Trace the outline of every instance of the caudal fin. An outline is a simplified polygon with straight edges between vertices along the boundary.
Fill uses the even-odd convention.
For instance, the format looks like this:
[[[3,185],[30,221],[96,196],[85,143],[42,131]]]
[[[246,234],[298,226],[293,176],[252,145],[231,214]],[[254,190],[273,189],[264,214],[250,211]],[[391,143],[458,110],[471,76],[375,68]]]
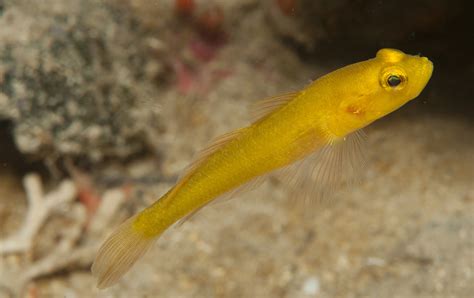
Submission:
[[[157,237],[147,237],[138,232],[133,229],[132,224],[135,216],[123,223],[111,234],[102,245],[98,252],[91,269],[92,273],[97,279],[97,287],[101,289],[109,287],[117,282],[149,248]]]

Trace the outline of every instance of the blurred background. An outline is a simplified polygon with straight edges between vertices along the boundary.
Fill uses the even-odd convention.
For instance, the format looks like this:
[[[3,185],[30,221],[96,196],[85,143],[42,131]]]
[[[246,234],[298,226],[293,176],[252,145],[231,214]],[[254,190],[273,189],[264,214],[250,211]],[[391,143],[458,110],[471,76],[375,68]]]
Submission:
[[[473,125],[474,29],[471,1],[451,0],[390,1],[308,0],[4,0],[0,0],[0,297],[467,297],[474,292],[474,140]],[[89,269],[100,243],[117,224],[166,193],[197,151],[205,146],[213,137],[249,123],[249,105],[265,97],[301,88],[319,76],[347,64],[371,58],[382,47],[397,48],[407,53],[427,56],[435,65],[433,77],[419,98],[367,128],[370,160],[362,175],[361,184],[342,192],[330,203],[302,211],[283,182],[274,176],[258,189],[229,202],[206,208],[182,227],[170,229],[119,284],[104,291],[97,290]]]

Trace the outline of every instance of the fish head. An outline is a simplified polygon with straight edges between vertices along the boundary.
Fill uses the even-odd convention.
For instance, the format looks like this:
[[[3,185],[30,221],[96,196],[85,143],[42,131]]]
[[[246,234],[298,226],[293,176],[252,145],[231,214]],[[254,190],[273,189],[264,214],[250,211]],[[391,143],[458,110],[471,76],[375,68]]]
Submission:
[[[409,55],[394,49],[382,49],[377,52],[375,60],[374,67],[378,74],[378,93],[373,97],[374,102],[372,103],[379,113],[385,115],[397,109],[404,104],[418,96],[425,87],[431,77],[433,70],[433,64],[428,58],[417,55]]]
[[[433,64],[428,58],[417,55],[408,55],[398,50],[392,49],[381,49],[377,53],[375,58],[349,66],[342,71],[344,79],[344,87],[336,108],[338,116],[337,121],[332,127],[336,127],[337,135],[341,136],[363,127],[384,116],[396,110],[409,101],[417,97],[426,86],[432,74]]]

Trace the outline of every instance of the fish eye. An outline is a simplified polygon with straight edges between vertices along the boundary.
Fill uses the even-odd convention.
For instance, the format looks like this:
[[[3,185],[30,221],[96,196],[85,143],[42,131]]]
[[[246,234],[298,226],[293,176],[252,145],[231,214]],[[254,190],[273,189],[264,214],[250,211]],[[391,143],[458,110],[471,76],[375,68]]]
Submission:
[[[391,87],[395,87],[401,84],[402,82],[402,77],[401,77],[397,75],[389,75],[387,79],[387,84]]]
[[[388,66],[390,67],[383,68],[380,75],[379,79],[379,83],[385,90],[390,91],[398,91],[404,89],[404,88],[408,81],[408,77],[405,71],[401,67],[395,66]]]

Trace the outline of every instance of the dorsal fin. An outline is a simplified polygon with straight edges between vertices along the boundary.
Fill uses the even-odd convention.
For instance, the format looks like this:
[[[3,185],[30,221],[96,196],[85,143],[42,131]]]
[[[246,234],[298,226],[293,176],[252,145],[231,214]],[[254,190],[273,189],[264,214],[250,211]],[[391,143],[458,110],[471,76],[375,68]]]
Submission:
[[[253,122],[256,122],[261,120],[279,108],[285,105],[297,96],[300,92],[291,92],[267,98],[257,102],[251,106]],[[199,152],[194,160],[183,172],[181,177],[185,177],[194,171],[205,160],[211,155],[224,146],[224,145],[238,137],[246,128],[245,127],[222,135],[213,140],[207,147]]]
[[[178,181],[194,172],[208,157],[223,147],[224,145],[237,138],[246,128],[242,128],[222,135],[216,138],[205,148],[198,152],[198,153],[192,162],[187,166],[178,180]]]
[[[205,160],[211,155],[224,146],[224,145],[238,137],[246,128],[245,127],[222,135],[213,140],[207,147],[199,152],[194,160],[183,172],[181,177],[185,177],[194,171]],[[259,101],[252,105],[252,115],[256,122],[264,118],[274,111],[286,104],[299,94],[299,92],[291,92],[267,98],[263,100]]]
[[[262,120],[275,111],[280,108],[284,106],[289,102],[295,98],[300,92],[291,92],[269,97],[259,101],[251,105],[251,116],[252,122],[257,122]]]

